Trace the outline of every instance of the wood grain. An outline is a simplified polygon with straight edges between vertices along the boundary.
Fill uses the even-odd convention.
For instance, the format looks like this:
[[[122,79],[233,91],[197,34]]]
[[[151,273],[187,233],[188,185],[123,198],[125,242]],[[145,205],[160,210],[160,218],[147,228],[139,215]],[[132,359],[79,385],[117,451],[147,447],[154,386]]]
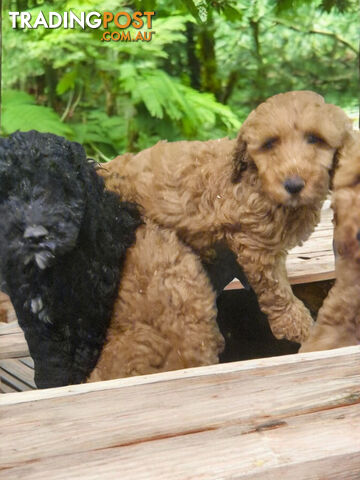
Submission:
[[[172,480],[255,479],[348,480],[360,478],[360,347],[349,347],[337,350],[249,361],[69,387],[4,395],[0,396],[0,426],[3,440],[0,455],[0,478],[5,480],[22,479],[91,479]]]
[[[16,322],[12,322],[11,324],[0,325],[0,359],[4,359],[24,357],[29,355],[29,351],[24,335],[22,331]],[[7,329],[8,325],[12,325],[10,329]]]
[[[34,381],[34,373],[33,368],[31,368],[24,362],[20,360],[16,359],[7,359],[5,360],[0,360],[0,370],[4,371],[13,377],[18,379],[25,383],[27,387],[32,389],[36,388]]]

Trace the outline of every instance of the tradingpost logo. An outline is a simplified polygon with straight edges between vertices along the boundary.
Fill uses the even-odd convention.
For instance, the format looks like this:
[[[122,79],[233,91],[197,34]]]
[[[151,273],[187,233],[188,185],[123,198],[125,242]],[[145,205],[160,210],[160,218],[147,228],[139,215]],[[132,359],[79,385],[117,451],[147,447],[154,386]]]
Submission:
[[[101,40],[106,42],[113,41],[123,41],[127,42],[150,41],[155,33],[152,29],[152,22],[155,11],[145,12],[138,11],[130,13],[126,11],[122,11],[114,13],[110,12],[104,12],[102,13],[94,11],[88,13],[84,12],[76,13],[69,11],[61,13],[55,12],[49,12],[46,16],[41,10],[36,17],[33,17],[30,12],[24,12],[9,12],[9,16],[12,24],[12,29],[36,29],[40,28],[51,29],[55,29],[59,28],[70,29],[80,28],[84,30],[87,28],[98,29],[102,27],[106,30],[103,34]],[[111,31],[110,29],[115,27],[120,30]],[[127,30],[132,27],[134,31]],[[140,31],[144,26],[146,30]]]

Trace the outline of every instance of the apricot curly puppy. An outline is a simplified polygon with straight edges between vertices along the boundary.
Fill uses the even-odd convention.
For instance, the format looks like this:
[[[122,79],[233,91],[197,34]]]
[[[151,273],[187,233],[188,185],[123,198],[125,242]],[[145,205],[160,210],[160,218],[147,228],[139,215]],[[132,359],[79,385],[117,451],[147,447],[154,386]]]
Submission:
[[[307,337],[312,321],[309,311],[292,293],[286,273],[285,262],[287,250],[307,239],[318,222],[322,203],[328,191],[330,174],[337,151],[341,148],[351,127],[350,121],[340,108],[326,103],[319,94],[303,91],[275,95],[251,113],[241,128],[237,140],[222,139],[203,142],[196,141],[162,142],[135,155],[127,154],[118,157],[106,165],[102,173],[108,188],[122,194],[126,199],[135,201],[143,207],[145,216],[160,225],[176,231],[179,238],[194,249],[202,258],[206,258],[214,242],[224,241],[236,255],[258,297],[261,309],[267,314],[274,335],[278,338],[286,338],[300,342]]]
[[[97,381],[143,374],[148,374],[218,363],[218,357],[224,346],[224,340],[217,327],[216,318],[215,294],[198,258],[177,237],[175,233],[148,222],[137,229],[135,245],[130,248],[127,253],[118,296],[115,301],[112,318],[107,333],[107,340],[102,350],[97,364],[87,381]]]
[[[336,281],[325,300],[319,312],[317,321],[310,333],[308,340],[301,347],[301,352],[337,348],[357,344],[360,340],[360,136],[359,132],[354,132],[351,139],[339,158],[339,165],[334,178],[334,193],[332,199],[332,205],[334,212],[334,244],[336,251]]]

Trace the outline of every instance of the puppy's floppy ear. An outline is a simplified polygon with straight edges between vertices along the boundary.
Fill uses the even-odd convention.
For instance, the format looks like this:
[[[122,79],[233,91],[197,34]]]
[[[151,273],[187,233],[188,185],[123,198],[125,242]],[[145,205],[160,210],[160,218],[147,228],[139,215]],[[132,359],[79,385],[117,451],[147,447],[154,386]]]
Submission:
[[[241,132],[238,136],[235,148],[233,155],[233,170],[231,178],[231,182],[235,184],[236,183],[240,182],[243,172],[248,169],[250,158],[247,151],[247,145],[245,141],[242,137]]]
[[[332,167],[329,172],[330,178],[330,188],[331,190],[353,185],[354,183],[358,181],[360,171],[359,167],[360,163],[360,156],[359,151],[360,141],[360,136],[358,131],[345,131],[342,144],[335,152],[333,159]]]

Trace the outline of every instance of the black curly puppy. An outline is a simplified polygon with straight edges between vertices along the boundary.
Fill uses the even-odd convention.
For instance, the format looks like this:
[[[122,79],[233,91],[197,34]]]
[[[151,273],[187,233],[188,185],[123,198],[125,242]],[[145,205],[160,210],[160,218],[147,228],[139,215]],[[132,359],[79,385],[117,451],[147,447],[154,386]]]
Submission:
[[[135,240],[135,231],[142,221],[135,205],[121,201],[117,195],[105,190],[103,180],[97,175],[93,164],[88,162],[82,146],[54,135],[31,131],[26,133],[18,132],[9,137],[0,139],[0,288],[8,294],[12,301],[35,363],[35,382],[40,388],[79,383],[85,380],[96,364],[105,341],[119,282],[126,251]]]
[[[216,363],[224,346],[224,341],[216,322],[216,292],[232,273],[235,261],[222,246],[214,246],[214,259],[204,268],[198,256],[171,231],[160,227],[140,215],[136,205],[122,201],[118,195],[109,191],[94,163],[89,163],[81,146],[54,135],[32,131],[25,133],[18,132],[5,139],[0,139],[0,288],[10,295],[35,364],[35,379],[37,386],[41,388],[145,374]]]

